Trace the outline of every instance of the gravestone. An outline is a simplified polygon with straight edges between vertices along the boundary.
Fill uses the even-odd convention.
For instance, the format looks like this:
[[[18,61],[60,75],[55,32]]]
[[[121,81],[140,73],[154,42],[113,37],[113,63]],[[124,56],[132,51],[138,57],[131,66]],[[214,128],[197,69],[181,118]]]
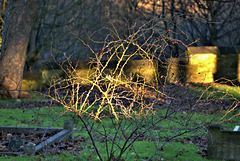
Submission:
[[[229,160],[240,161],[240,133],[239,126],[234,128],[234,130],[232,131],[226,131],[222,130],[221,126],[211,125],[209,128],[210,136],[209,134],[208,143],[208,158],[210,159],[214,159]]]
[[[205,46],[201,47],[189,47],[187,51],[186,52],[186,56],[187,54],[189,58],[188,62],[187,73],[186,79],[187,77],[187,82],[200,83],[212,83],[214,80],[214,73],[216,73],[217,67],[217,56],[219,52],[217,47],[215,46]]]
[[[35,155],[35,152],[36,144],[35,144],[31,142],[27,143],[24,147],[24,153],[31,155]]]
[[[238,67],[239,69],[239,58],[240,48],[238,47],[218,47],[219,51],[219,53],[217,61],[217,71],[214,76],[216,80],[222,78],[224,78],[232,80],[237,80],[239,72]]]
[[[57,65],[53,63],[48,63],[52,65],[47,65],[43,67],[42,71],[36,72],[37,71],[31,72],[25,72],[23,76],[22,86],[22,90],[37,90],[39,89],[48,87],[53,84],[55,79],[63,79],[66,75],[66,73]],[[143,80],[147,83],[154,83],[157,81],[156,78],[156,67],[157,61],[153,60],[133,59],[135,60],[129,60],[128,62],[124,61],[121,62],[119,67],[116,72],[115,75],[117,75],[120,70],[122,65],[125,64],[124,68],[122,72],[122,77],[120,78],[124,80],[127,77],[133,76],[134,77],[138,77]],[[94,74],[95,70],[96,64],[89,65],[91,64],[85,61],[79,61],[78,63],[74,63],[70,65],[76,66],[75,72],[71,71],[76,81],[77,82],[81,84],[86,84],[90,82],[86,80],[88,79],[93,79]],[[118,60],[113,60],[115,61],[110,61],[105,70],[104,69],[104,74],[110,74],[114,71],[117,66],[118,62]],[[70,72],[68,68],[72,67],[70,66],[66,66],[69,64],[63,64],[62,66],[66,72]],[[104,62],[100,62],[104,65],[108,62],[106,61]]]
[[[170,58],[168,59],[167,60],[167,67],[165,75],[166,75],[167,79],[167,83],[173,83],[186,82],[186,73],[187,63],[187,59],[185,58]]]

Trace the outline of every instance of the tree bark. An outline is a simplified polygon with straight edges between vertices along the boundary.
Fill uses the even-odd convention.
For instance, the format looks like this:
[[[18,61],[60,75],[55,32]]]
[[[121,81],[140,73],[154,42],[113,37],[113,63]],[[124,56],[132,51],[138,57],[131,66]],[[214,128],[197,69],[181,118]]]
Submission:
[[[8,0],[8,8],[5,15],[3,31],[2,38],[2,45],[0,59],[0,90],[9,90],[4,93],[13,98],[18,98],[21,93],[17,90],[21,90],[23,71],[26,59],[26,55],[31,28],[36,12],[37,12],[38,2],[37,0]]]

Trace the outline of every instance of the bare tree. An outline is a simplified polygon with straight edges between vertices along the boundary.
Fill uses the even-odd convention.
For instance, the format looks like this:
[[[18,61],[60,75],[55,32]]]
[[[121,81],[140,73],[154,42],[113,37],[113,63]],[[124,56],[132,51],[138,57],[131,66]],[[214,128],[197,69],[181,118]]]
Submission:
[[[37,10],[38,4],[38,0],[8,0],[8,8],[5,15],[3,32],[2,39],[2,45],[0,59],[0,90],[11,90],[7,92],[11,98],[18,98],[20,93],[17,91],[11,91],[14,90],[20,90],[22,82],[23,71],[26,59],[26,53],[28,45],[29,37],[31,30],[32,23]]]
[[[181,5],[186,5],[185,9],[180,11],[184,16],[183,22],[184,21],[188,23],[182,23],[186,32],[191,36],[192,40],[200,38],[200,43],[205,46],[220,45],[237,45],[240,39],[235,36],[240,30],[240,26],[239,19],[240,21],[239,10],[240,8],[239,1],[232,0],[230,1],[210,1],[196,0],[192,1],[186,1]]]
[[[1,37],[2,33],[3,25],[5,14],[7,2],[7,0],[1,0],[0,3],[0,54],[1,52],[1,47],[2,41]]]
[[[227,45],[233,46],[234,45],[239,45],[240,40],[238,36],[240,29],[240,25],[239,21],[240,17],[240,2],[236,0],[219,0],[221,1],[213,0],[173,0],[169,1],[165,0],[161,0],[156,3],[149,1],[154,7],[150,9],[155,15],[159,15],[163,17],[162,22],[163,20],[164,27],[169,37],[175,39],[188,40],[189,42],[193,42],[198,39],[200,39],[199,43],[194,45],[199,45],[197,44],[208,46],[216,45],[220,46]],[[172,41],[169,40],[169,46],[172,52],[173,56],[177,54],[179,44],[172,44]]]

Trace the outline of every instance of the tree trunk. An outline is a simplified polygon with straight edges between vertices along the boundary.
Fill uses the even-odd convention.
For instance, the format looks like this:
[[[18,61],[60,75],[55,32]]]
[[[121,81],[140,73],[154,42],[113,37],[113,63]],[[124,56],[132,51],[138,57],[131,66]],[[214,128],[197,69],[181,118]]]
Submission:
[[[21,90],[23,71],[26,59],[26,55],[31,28],[35,15],[37,10],[38,4],[37,0],[8,0],[8,8],[5,15],[3,31],[2,38],[2,45],[0,59],[0,90],[9,90],[4,93],[13,98],[18,98],[20,93],[20,92],[16,90]]]

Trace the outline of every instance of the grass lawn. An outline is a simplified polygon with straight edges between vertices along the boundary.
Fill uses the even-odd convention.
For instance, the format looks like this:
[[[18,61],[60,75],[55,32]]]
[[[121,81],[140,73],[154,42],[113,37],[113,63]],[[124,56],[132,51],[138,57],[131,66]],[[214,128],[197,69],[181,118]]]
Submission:
[[[85,138],[85,140],[78,144],[83,148],[80,152],[76,153],[74,152],[70,153],[64,152],[59,155],[49,155],[51,154],[22,157],[8,157],[4,156],[0,157],[0,160],[10,160],[8,161],[16,160],[20,161],[31,160],[99,160],[98,156],[97,156],[86,130],[85,131],[79,118],[74,118],[72,113],[68,112],[64,113],[65,109],[62,107],[57,106],[53,107],[44,107],[24,109],[0,109],[0,126],[34,127],[47,127],[51,125],[54,127],[62,128],[65,120],[74,120],[74,136],[81,136]],[[176,112],[167,119],[158,123],[150,130],[145,133],[143,137],[139,139],[124,153],[123,157],[126,160],[146,160],[155,153],[156,147],[160,147],[164,142],[165,139],[168,138],[176,132],[180,133],[187,129],[181,126],[186,124],[186,127],[191,128],[202,125],[206,125],[209,123],[215,123],[222,117],[224,113],[214,114],[203,114],[193,113],[191,114],[183,112]],[[199,154],[196,154],[202,149],[192,143],[183,141],[187,138],[187,139],[197,135],[204,135],[207,133],[202,130],[199,130],[176,137],[179,141],[173,140],[167,143],[155,156],[152,160],[195,160],[209,160],[204,158]],[[116,143],[113,148],[116,152],[116,157],[119,153],[117,145],[124,145],[123,134],[130,135],[133,129],[137,126],[139,122],[128,120],[124,120],[119,127],[124,128],[124,134],[120,131],[116,133],[116,128],[114,121],[111,118],[105,117],[101,121],[94,124],[95,129],[96,145],[102,155],[103,160],[107,160],[106,142],[108,146],[107,150],[111,150],[111,141],[104,140],[100,133],[108,134],[109,138],[113,137],[116,134],[120,135],[116,139]],[[141,132],[146,129],[143,125],[147,125],[165,116],[167,109],[159,109],[154,117],[148,117],[143,121],[142,126],[137,132]],[[240,123],[239,119],[236,116],[233,120],[222,122],[221,125],[226,129],[231,130]],[[40,99],[36,96],[36,98],[10,101],[11,103],[16,104],[26,101],[31,101]],[[216,91],[220,89],[216,87],[210,87],[207,92]],[[1,105],[2,104],[10,103],[6,100],[0,100]],[[199,87],[198,90],[204,91],[204,87]],[[233,113],[229,113],[229,115],[234,115]],[[218,97],[222,99],[222,96]],[[89,121],[93,121],[90,118]],[[189,125],[184,123],[189,123]],[[39,98],[42,99],[46,98]]]
[[[231,100],[240,99],[240,87],[238,86],[232,86],[221,84],[212,84],[214,85],[204,86],[198,86],[191,88],[194,90],[198,92],[198,96],[200,97],[201,95],[203,98],[210,97],[215,99],[224,100]]]
[[[30,127],[39,126],[44,127],[48,127],[58,115],[65,110],[61,107],[54,107],[50,108],[46,107],[45,108],[41,108],[27,109],[0,109],[1,115],[0,126],[7,126]],[[124,157],[128,160],[145,160],[154,153],[155,149],[155,143],[160,145],[163,143],[161,137],[170,135],[172,130],[176,129],[179,124],[175,122],[176,120],[177,118],[181,119],[185,114],[177,114],[172,117],[173,121],[166,120],[160,123],[158,127],[161,127],[161,132],[157,130],[146,133],[145,137],[159,138],[159,141],[148,141],[144,140],[136,141],[133,147],[129,149]],[[163,160],[165,158],[171,160],[208,160],[202,158],[201,155],[195,153],[201,149],[193,144],[186,144],[179,142],[169,142],[164,147],[154,159],[160,159],[156,157],[162,155]],[[97,160],[97,155],[95,154],[86,131],[82,130],[76,130],[74,134],[75,136],[80,135],[86,137],[86,142],[82,142],[83,149],[80,153],[80,155],[76,155],[67,153],[62,153],[61,155],[53,156],[38,156],[18,158],[19,157],[0,157],[0,160],[35,160],[39,158],[44,159],[45,157],[51,160],[51,158],[68,160],[72,160],[76,159],[83,160],[88,158],[91,156],[92,159]],[[221,116],[212,115],[194,114],[193,120],[199,120],[196,122],[200,124],[204,121],[209,122],[216,120],[216,118]],[[53,123],[53,127],[62,127],[64,121],[72,118],[70,113],[67,113],[58,119]],[[106,131],[111,129],[111,124],[109,119],[105,118],[103,121],[106,127]],[[192,136],[194,134],[190,133],[179,137],[181,139]],[[97,146],[101,147],[105,146],[105,142],[97,142]],[[80,121],[75,121],[75,127],[82,126]],[[106,154],[106,150],[104,148],[100,148],[100,153]],[[99,131],[103,130],[100,123],[98,123],[97,128],[99,125]],[[229,124],[225,124],[225,127],[230,127]],[[161,110],[162,113],[166,112],[165,110]],[[128,132],[128,130],[125,131]]]

